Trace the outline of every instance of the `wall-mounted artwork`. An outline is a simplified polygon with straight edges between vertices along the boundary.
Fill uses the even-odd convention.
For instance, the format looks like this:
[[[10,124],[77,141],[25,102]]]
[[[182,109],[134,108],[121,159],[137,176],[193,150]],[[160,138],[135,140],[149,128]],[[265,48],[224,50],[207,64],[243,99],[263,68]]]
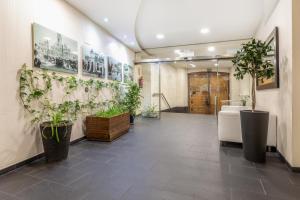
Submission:
[[[69,73],[78,73],[78,46],[77,42],[61,34],[44,27],[38,24],[33,24],[33,52],[34,66],[39,68]]]
[[[133,81],[134,75],[133,68],[132,66],[128,64],[124,64],[124,82]]]
[[[257,90],[271,89],[275,88],[279,88],[279,42],[278,31],[278,27],[276,27],[267,39],[266,42],[271,46],[273,50],[265,59],[269,60],[273,65],[274,67],[274,76],[269,79],[264,78],[258,79],[256,81],[256,86]]]
[[[106,69],[105,62],[105,57],[103,54],[99,53],[93,49],[88,47],[83,46],[82,49],[82,67],[83,75],[85,75],[100,78],[105,78],[105,73]]]
[[[108,79],[118,81],[122,81],[122,63],[111,57],[108,57]]]

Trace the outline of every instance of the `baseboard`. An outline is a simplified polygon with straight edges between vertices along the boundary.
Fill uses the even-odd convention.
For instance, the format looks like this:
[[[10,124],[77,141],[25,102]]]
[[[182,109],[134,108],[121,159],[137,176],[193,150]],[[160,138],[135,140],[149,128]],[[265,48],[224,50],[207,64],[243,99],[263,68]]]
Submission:
[[[8,167],[1,170],[0,171],[0,175],[2,175],[11,171],[16,170],[16,169],[21,167],[32,162],[41,158],[44,157],[44,153],[40,153],[42,154],[39,154],[35,156],[25,160],[13,165]]]
[[[173,107],[170,109],[165,109],[160,112],[167,112],[182,113],[189,113],[188,108],[189,107]]]
[[[70,145],[73,145],[77,143],[86,139],[86,136],[82,136],[84,137],[81,137],[70,142]]]
[[[7,173],[17,169],[34,161],[42,158],[43,156],[44,158],[44,153],[40,153],[42,154],[39,154],[30,158],[20,162],[8,167],[1,170],[0,171],[0,176]],[[71,144],[69,145],[73,145],[81,141],[86,139],[86,136],[79,138],[69,143]]]
[[[300,173],[300,167],[292,167],[291,165],[279,151],[278,152],[278,153],[280,157],[281,160],[285,163],[286,163],[286,164],[291,172]]]
[[[241,143],[236,142],[220,141],[220,145],[224,147],[240,148],[243,148],[243,144]],[[276,147],[272,146],[267,146],[266,151],[269,152],[277,152],[277,151]]]

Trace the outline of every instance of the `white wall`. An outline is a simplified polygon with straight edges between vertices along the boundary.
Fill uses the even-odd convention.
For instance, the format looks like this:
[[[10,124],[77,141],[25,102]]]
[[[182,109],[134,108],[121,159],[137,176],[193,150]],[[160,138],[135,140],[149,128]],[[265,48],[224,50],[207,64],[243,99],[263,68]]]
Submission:
[[[280,75],[280,88],[260,91],[257,92],[257,106],[270,112],[277,115],[278,121],[277,131],[277,135],[278,149],[281,153],[287,160],[291,164],[293,164],[292,160],[292,114],[293,110],[292,105],[292,82],[293,78],[292,45],[292,0],[280,0],[276,8],[273,13],[267,21],[261,25],[257,32],[256,37],[264,41],[277,25],[279,28],[279,45],[280,59],[279,57],[280,69],[279,71]]]
[[[1,95],[0,102],[0,165],[0,169],[7,167],[41,153],[43,150],[39,133],[31,131],[29,120],[24,114],[23,109],[18,99],[18,86],[17,73],[23,63],[27,63],[28,65],[32,65],[32,51],[31,24],[35,22],[65,35],[77,41],[80,46],[84,44],[90,44],[96,49],[121,61],[133,65],[134,53],[128,49],[111,36],[105,31],[62,0],[0,0],[0,63],[1,69],[0,90]],[[76,139],[83,136],[81,121],[78,121],[74,126],[72,134],[72,140]],[[79,62],[79,69],[81,69],[81,62]]]
[[[242,80],[237,80],[234,76],[235,70],[233,66],[230,71],[230,100],[236,101],[240,101],[241,100],[241,96],[250,96],[250,79],[249,75],[244,76],[244,79]]]
[[[186,69],[181,68],[177,68],[167,64],[160,64],[161,82],[161,91],[165,96],[171,107],[184,107],[188,106],[188,97],[187,74]],[[142,75],[144,79],[143,96],[142,107],[145,108],[151,105],[155,105],[158,110],[159,101],[159,97],[153,97],[152,94],[159,93],[159,68],[158,64],[141,64],[142,71]],[[161,110],[168,109],[168,105],[161,99]]]
[[[300,3],[299,0],[293,0],[292,8],[293,18],[293,73],[293,108],[292,106],[293,114],[293,137],[292,141],[293,143],[292,148],[293,146],[292,154],[293,152],[292,160],[293,158],[292,165],[296,167],[300,167],[300,125],[299,121],[300,117],[300,78],[299,80],[300,72],[300,56],[299,58],[300,52],[300,15],[299,11],[300,7]]]
[[[188,79],[187,70],[184,68],[177,68],[177,74],[176,91],[176,97],[177,101],[176,103],[176,107],[187,107],[188,105]]]

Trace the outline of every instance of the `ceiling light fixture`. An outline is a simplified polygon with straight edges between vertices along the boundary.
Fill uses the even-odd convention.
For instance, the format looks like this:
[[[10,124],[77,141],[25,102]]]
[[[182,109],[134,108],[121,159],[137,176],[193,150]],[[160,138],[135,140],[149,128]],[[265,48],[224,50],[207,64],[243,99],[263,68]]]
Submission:
[[[123,35],[123,38],[126,39],[127,39],[127,35]]]
[[[157,39],[161,40],[165,38],[165,35],[163,34],[157,34],[156,37]]]
[[[220,65],[217,63],[215,63],[214,66],[216,66],[216,67]]]
[[[135,42],[132,42],[129,44],[134,45],[135,45]]]
[[[214,52],[215,51],[215,47],[214,46],[210,46],[209,48],[208,46],[208,51],[210,52]]]
[[[103,20],[103,21],[107,23],[109,20],[106,16]]]
[[[199,31],[203,34],[207,34],[210,33],[210,29],[208,28],[203,28]]]

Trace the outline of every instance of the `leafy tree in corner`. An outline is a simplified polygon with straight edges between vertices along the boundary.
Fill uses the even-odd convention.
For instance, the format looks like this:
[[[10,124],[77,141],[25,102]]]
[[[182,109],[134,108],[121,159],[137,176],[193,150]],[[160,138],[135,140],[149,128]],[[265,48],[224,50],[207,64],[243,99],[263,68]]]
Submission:
[[[242,45],[242,49],[237,52],[234,57],[232,61],[235,67],[235,72],[234,76],[239,80],[242,80],[246,74],[250,75],[252,79],[252,111],[254,111],[256,106],[256,91],[255,86],[256,78],[260,79],[267,78],[271,78],[274,74],[274,67],[270,60],[265,59],[268,55],[273,50],[272,47],[265,42],[259,40],[253,39],[247,43]]]

